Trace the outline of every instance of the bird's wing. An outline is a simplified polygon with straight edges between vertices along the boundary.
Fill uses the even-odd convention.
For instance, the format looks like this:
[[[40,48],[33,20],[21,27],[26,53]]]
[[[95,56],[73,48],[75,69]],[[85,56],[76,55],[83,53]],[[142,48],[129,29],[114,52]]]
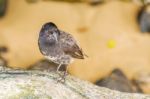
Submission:
[[[69,34],[61,31],[60,36],[60,43],[62,44],[60,44],[62,48],[65,53],[71,55],[73,58],[84,59],[84,56],[82,50],[78,45],[76,41],[72,36],[72,35]]]

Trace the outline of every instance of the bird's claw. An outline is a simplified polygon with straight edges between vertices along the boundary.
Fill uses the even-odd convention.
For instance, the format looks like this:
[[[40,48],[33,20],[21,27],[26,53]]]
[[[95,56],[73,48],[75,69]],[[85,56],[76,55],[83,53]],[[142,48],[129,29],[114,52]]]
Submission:
[[[61,82],[59,83],[65,83],[65,78],[59,78],[57,81],[57,83]]]
[[[59,73],[58,73],[60,77],[57,81],[58,82],[60,82],[65,83],[66,79],[66,76],[69,74],[66,72],[65,71],[63,75],[61,75],[60,71]]]

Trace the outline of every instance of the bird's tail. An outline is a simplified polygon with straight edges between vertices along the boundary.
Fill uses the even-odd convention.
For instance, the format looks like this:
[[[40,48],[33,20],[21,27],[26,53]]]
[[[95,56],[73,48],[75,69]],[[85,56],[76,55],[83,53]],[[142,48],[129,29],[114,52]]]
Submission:
[[[88,55],[84,53],[82,49],[80,49],[82,53],[83,57],[84,57],[84,56],[88,58],[89,56]]]

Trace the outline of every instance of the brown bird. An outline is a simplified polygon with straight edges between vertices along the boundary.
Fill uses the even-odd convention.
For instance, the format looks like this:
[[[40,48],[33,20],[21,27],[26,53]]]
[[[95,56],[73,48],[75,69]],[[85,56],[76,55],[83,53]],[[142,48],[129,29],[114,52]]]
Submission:
[[[78,45],[76,41],[71,34],[69,34],[63,31],[59,30],[55,24],[51,22],[49,22],[43,25],[41,30],[39,36],[38,42],[39,48],[42,54],[49,60],[57,64],[58,64],[57,71],[58,72],[60,67],[63,65],[64,65],[68,66],[67,65],[73,62],[73,58],[84,59],[84,56],[88,56],[84,54],[82,50]],[[67,66],[66,69],[62,78],[65,80],[65,77],[67,73]]]

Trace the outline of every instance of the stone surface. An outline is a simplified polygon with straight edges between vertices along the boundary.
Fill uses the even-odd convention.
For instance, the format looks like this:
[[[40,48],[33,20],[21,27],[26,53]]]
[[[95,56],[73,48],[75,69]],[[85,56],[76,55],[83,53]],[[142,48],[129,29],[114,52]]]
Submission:
[[[125,93],[108,89],[106,88],[96,86],[86,81],[83,81],[78,79],[71,76],[68,76],[65,83],[57,82],[57,78],[60,77],[55,72],[51,72],[33,71],[15,70],[0,68],[0,99],[45,99],[138,99],[150,99],[150,96],[148,95],[132,93]]]
[[[137,85],[128,79],[123,72],[119,69],[115,69],[110,73],[112,74],[110,74],[106,77],[103,78],[96,82],[96,85],[103,87],[109,88],[115,90],[122,91],[120,92],[125,92],[136,93],[134,92],[138,93],[136,92],[142,93],[142,89]]]
[[[145,71],[141,72],[135,75],[135,77],[133,77],[133,81],[139,86],[141,87],[139,88],[142,88],[144,92],[145,93],[149,93],[150,89],[150,73],[144,72]]]

